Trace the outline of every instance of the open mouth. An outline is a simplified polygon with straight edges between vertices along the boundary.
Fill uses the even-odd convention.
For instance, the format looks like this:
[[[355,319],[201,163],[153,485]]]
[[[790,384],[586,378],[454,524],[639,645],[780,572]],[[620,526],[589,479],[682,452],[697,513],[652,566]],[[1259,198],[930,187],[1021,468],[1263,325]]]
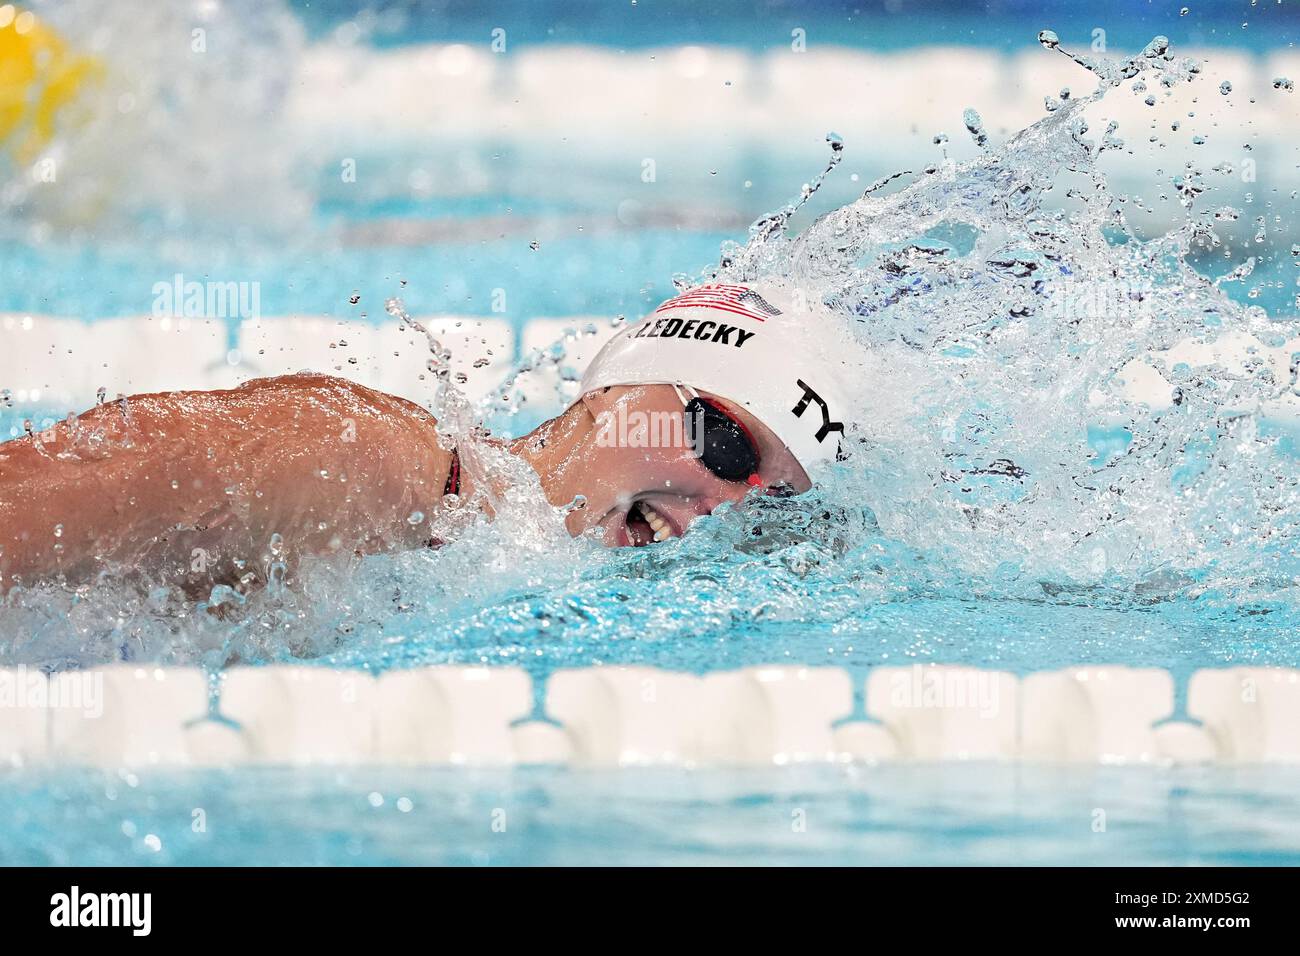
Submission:
[[[676,535],[676,531],[664,516],[658,513],[646,501],[636,501],[629,509],[625,518],[629,545],[638,547],[663,541]]]

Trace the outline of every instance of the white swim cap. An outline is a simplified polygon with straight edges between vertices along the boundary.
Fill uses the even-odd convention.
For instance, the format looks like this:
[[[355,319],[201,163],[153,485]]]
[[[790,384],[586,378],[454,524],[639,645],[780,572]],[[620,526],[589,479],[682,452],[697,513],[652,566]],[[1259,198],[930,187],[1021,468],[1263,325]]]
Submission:
[[[848,385],[862,370],[853,363],[858,350],[850,347],[848,327],[819,302],[771,283],[760,286],[706,283],[668,300],[639,322],[630,325],[609,340],[591,362],[581,381],[581,394],[615,385],[676,384],[692,386],[746,408],[782,441],[805,470],[837,457],[851,410]]]

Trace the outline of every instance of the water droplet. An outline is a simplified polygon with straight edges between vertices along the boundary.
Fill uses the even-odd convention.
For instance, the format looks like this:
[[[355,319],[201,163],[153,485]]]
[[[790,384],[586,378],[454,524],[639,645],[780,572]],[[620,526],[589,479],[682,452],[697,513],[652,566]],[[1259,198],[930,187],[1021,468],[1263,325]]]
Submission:
[[[353,305],[358,304],[360,299],[360,295],[354,292],[349,298],[349,303]]]
[[[64,527],[61,523],[55,525],[54,530],[54,536],[59,539],[63,533]]]
[[[536,240],[534,240],[529,243],[529,248],[533,251],[538,251],[540,248],[540,243]]]
[[[417,509],[408,515],[407,522],[413,526],[417,526],[425,520],[425,514]]]
[[[963,113],[963,121],[977,146],[982,147],[987,146],[988,138],[984,128],[980,114],[972,108],[966,108]]]
[[[1219,89],[1220,93],[1225,96],[1231,93],[1233,88],[1230,81],[1225,80],[1220,84]]]
[[[1147,58],[1156,58],[1162,56],[1167,52],[1169,45],[1169,39],[1161,34],[1152,39],[1148,45],[1143,49],[1143,56]]]
[[[1058,36],[1054,31],[1048,30],[1042,30],[1038,35],[1039,42],[1047,49],[1055,49],[1059,47],[1060,41]]]
[[[1290,92],[1294,89],[1293,81],[1286,77],[1278,77],[1273,80],[1273,85],[1274,89],[1278,89]]]

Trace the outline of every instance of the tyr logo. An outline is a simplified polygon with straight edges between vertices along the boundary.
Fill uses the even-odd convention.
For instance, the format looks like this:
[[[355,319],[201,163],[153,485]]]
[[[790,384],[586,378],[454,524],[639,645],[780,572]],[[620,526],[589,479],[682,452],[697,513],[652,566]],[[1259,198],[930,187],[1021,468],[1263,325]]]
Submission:
[[[797,384],[803,391],[803,396],[792,410],[795,417],[802,417],[810,402],[815,402],[820,408],[822,419],[822,423],[815,437],[820,444],[828,434],[834,431],[843,434],[844,426],[842,422],[832,422],[827,404],[811,387],[801,380],[797,380]]]

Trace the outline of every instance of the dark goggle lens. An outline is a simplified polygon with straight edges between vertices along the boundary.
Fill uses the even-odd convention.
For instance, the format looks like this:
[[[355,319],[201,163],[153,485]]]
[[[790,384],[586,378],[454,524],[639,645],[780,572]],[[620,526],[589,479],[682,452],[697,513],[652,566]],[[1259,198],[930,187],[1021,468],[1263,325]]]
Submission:
[[[726,481],[743,481],[758,471],[759,456],[750,438],[740,424],[718,408],[697,396],[687,404],[684,412],[687,435],[694,442],[703,464],[714,474]]]

